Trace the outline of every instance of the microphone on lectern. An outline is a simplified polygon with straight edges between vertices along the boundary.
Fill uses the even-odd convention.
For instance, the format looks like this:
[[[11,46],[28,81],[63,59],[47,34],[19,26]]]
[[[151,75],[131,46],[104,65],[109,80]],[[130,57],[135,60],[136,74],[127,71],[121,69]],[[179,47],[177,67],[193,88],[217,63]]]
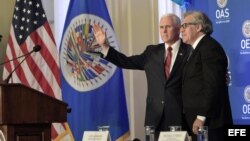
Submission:
[[[18,57],[10,60],[3,63],[1,63],[1,65],[17,59],[21,57],[26,57],[12,70],[6,78],[7,79],[3,80],[3,83],[8,84],[9,81],[12,76],[13,72],[15,72],[16,69],[25,61],[27,57],[29,57],[30,54],[34,52],[37,52],[41,50],[41,46],[39,45],[37,45],[33,47],[33,50],[28,53]]]
[[[34,52],[37,52],[41,50],[41,46],[39,45],[37,45],[33,47],[32,51],[29,52],[25,54],[15,58],[8,60],[4,62],[0,63],[0,66],[10,62],[18,59],[22,57],[24,57]]]

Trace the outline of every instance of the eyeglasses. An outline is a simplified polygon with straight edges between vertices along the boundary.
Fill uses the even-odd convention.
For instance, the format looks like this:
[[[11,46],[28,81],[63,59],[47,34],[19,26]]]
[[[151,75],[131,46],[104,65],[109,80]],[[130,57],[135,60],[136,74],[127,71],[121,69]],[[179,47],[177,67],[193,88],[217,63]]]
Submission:
[[[175,27],[171,25],[162,25],[161,24],[160,29],[166,29],[164,28],[169,29]]]
[[[196,25],[198,23],[183,23],[181,26],[181,28],[185,29],[190,25]]]

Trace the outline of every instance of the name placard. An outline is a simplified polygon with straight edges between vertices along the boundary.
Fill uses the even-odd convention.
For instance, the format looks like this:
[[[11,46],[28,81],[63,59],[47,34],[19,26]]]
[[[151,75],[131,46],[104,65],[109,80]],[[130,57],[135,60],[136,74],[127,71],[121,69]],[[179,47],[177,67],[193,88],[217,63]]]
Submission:
[[[82,141],[108,141],[109,137],[109,131],[84,131],[83,137]]]
[[[189,141],[189,139],[187,131],[179,131],[169,132],[165,131],[167,132],[160,132],[159,140],[157,141]]]

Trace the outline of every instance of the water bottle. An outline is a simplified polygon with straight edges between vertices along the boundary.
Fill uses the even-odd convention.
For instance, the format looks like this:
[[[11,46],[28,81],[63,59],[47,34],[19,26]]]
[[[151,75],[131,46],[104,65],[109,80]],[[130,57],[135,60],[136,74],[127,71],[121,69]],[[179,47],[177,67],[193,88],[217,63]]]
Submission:
[[[146,137],[145,141],[154,141],[155,140],[155,136],[154,133],[155,135],[154,126],[145,126],[145,135],[146,135],[145,139]]]
[[[112,141],[111,138],[111,136],[109,130],[110,126],[98,126],[98,131],[108,132],[108,141]]]
[[[169,126],[169,131],[173,132],[178,131],[182,131],[182,126]]]
[[[197,141],[208,141],[208,127],[206,126],[202,126],[204,127],[200,127],[198,130]]]

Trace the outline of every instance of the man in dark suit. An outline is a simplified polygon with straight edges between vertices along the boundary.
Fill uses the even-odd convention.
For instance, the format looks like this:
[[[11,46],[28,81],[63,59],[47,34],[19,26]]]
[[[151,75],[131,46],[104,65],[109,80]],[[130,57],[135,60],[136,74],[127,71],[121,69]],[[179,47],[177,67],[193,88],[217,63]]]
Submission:
[[[226,82],[226,77],[228,64],[227,57],[221,45],[214,39],[209,35],[213,32],[212,23],[208,17],[203,13],[195,11],[191,11],[186,13],[185,13],[181,28],[181,32],[183,41],[184,42],[192,46],[193,49],[192,54],[188,59],[183,71],[182,89],[183,103],[183,108],[186,119],[189,127],[192,132],[192,141],[196,141],[197,137],[196,136],[199,127],[208,126],[208,133],[209,141],[224,141],[224,127],[232,124],[232,117],[230,105],[229,101],[228,88]]]
[[[182,119],[182,107],[181,84],[181,79],[183,67],[185,63],[189,53],[190,49],[186,44],[182,43],[181,39],[179,38],[181,22],[177,16],[173,14],[166,14],[161,17],[160,22],[159,28],[161,37],[164,42],[160,44],[147,46],[144,52],[139,55],[127,56],[104,44],[106,38],[104,33],[100,26],[94,24],[94,29],[95,37],[97,41],[102,47],[102,54],[104,55],[105,59],[113,63],[119,67],[127,69],[131,69],[144,70],[146,74],[148,87],[148,92],[147,96],[146,105],[145,126],[154,126],[156,131],[156,137],[157,139],[160,131],[168,131],[170,126],[181,126],[185,129]],[[170,69],[170,75],[166,79],[164,68],[164,63],[167,56],[168,56],[167,49],[170,45],[172,49],[172,53]]]

